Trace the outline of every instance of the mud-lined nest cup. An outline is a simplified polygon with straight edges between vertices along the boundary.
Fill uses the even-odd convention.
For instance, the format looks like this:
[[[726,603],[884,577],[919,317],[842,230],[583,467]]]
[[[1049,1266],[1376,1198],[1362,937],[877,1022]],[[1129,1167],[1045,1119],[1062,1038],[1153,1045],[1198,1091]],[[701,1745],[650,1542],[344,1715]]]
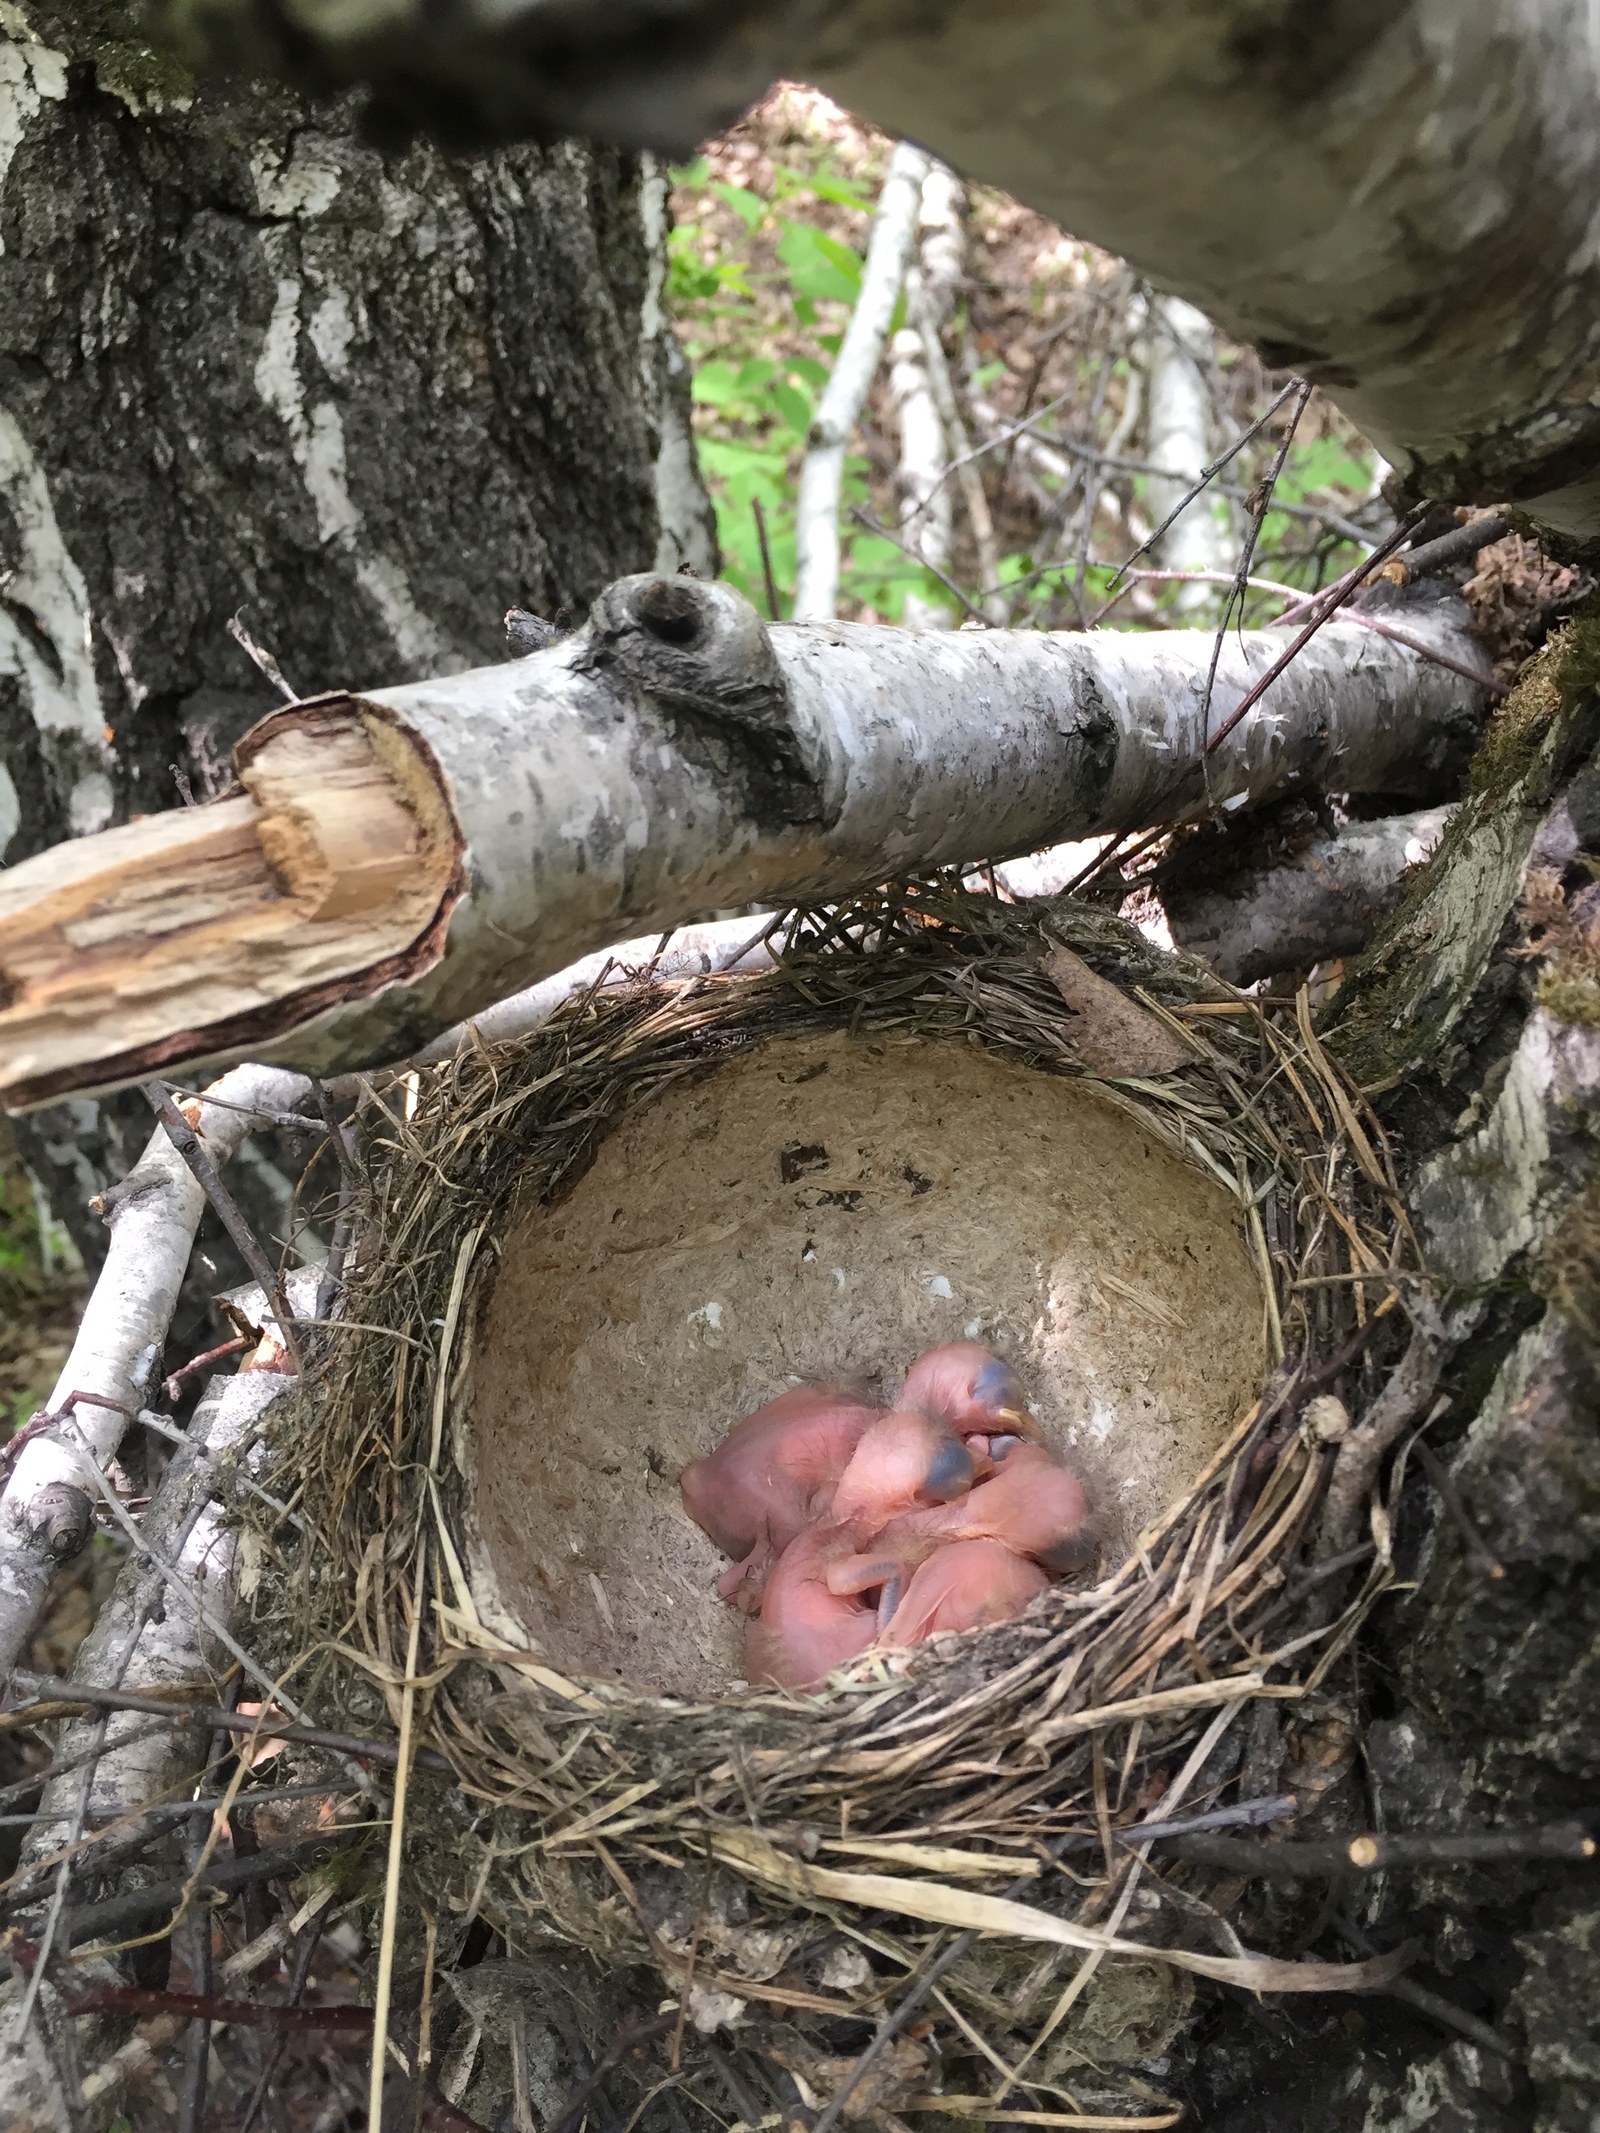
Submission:
[[[1066,900],[1023,908],[927,884],[792,918],[770,971],[672,981],[617,971],[522,1040],[476,1045],[391,1087],[369,1144],[371,1192],[343,1318],[271,1441],[303,1522],[256,1532],[253,1635],[315,1706],[400,1724],[456,1774],[413,1778],[404,1840],[411,1896],[445,1933],[487,1919],[512,1956],[553,1950],[601,1991],[626,1972],[648,2007],[676,2003],[687,2039],[722,2027],[790,2070],[800,2097],[823,2103],[881,2020],[945,1962],[921,2012],[847,2099],[851,2116],[936,2110],[970,2118],[1028,2038],[1021,2099],[1071,2125],[1089,2097],[1148,2114],[1154,2092],[1115,2073],[1157,2055],[1185,2017],[1195,1974],[1269,1990],[1335,1984],[1336,1966],[1256,1959],[1172,1868],[1156,1903],[1134,1828],[1232,1804],[1255,1708],[1315,1700],[1392,1570],[1381,1536],[1344,1582],[1317,1567],[1320,1510],[1335,1453],[1316,1390],[1370,1391],[1403,1341],[1415,1259],[1381,1130],[1319,1045],[1305,1004],[1248,1000],[1119,920]],[[739,1619],[713,1592],[721,1560],[680,1507],[678,1474],[756,1405],[804,1378],[893,1385],[923,1347],[977,1337],[1018,1367],[1049,1445],[1081,1474],[1096,1508],[1099,1563],[1041,1594],[1018,1620],[859,1660],[810,1698],[745,1685]]]

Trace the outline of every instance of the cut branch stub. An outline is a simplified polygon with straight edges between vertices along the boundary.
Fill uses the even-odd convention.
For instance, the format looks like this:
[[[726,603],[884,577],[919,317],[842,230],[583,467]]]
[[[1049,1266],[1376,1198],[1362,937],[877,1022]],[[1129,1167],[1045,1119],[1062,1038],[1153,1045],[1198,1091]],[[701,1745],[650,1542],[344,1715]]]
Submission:
[[[347,994],[429,966],[441,953],[444,919],[458,892],[461,841],[414,738],[370,705],[334,697],[277,714],[252,730],[237,751],[242,795],[134,823],[60,846],[0,881],[0,1024],[7,1078],[25,1103],[77,1084],[73,1065],[89,1051],[120,1081],[153,1072],[172,1058],[244,1043],[293,1001],[298,1019]]]
[[[1476,737],[1483,692],[1405,646],[1335,621],[1310,642],[1209,756],[1208,793],[1198,779],[1211,634],[910,633],[846,623],[764,627],[749,604],[722,584],[645,574],[603,592],[582,630],[518,661],[389,690],[292,707],[261,723],[237,750],[245,796],[87,838],[14,868],[0,884],[0,1099],[12,1109],[156,1074],[178,1062],[250,1056],[325,1075],[410,1056],[441,1031],[610,943],[735,907],[833,900],[880,881],[1184,816],[1211,803],[1232,812],[1304,787],[1434,795]],[[1233,718],[1289,641],[1270,629],[1229,638],[1216,671],[1213,725]],[[1441,603],[1415,625],[1430,647],[1481,668],[1460,604]]]

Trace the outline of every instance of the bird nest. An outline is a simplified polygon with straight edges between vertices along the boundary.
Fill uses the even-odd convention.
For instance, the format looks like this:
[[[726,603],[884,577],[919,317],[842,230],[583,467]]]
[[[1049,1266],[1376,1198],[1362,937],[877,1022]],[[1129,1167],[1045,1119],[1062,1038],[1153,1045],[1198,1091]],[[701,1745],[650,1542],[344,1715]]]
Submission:
[[[1146,1831],[1231,1809],[1253,1707],[1315,1699],[1391,1571],[1379,1513],[1351,1595],[1345,1565],[1318,1563],[1320,1509],[1334,1455],[1312,1394],[1371,1390],[1403,1338],[1415,1256],[1381,1129],[1316,1041],[1306,1004],[1245,998],[1115,918],[1069,901],[1017,907],[929,884],[793,917],[770,972],[673,982],[615,971],[523,1040],[474,1046],[394,1085],[370,1143],[371,1199],[343,1318],[272,1443],[306,1528],[261,1530],[256,1632],[321,1707],[389,1714],[424,1761],[405,1802],[407,1872],[430,1915],[488,1919],[512,1953],[584,1950],[597,1978],[641,1971],[660,1980],[678,2037],[730,2027],[832,2122],[839,2113],[1000,2117],[1006,2068],[1048,2124],[1151,2111],[1151,2090],[1107,2071],[1156,2056],[1181,2022],[1195,1975],[1269,1991],[1368,1983],[1364,1969],[1250,1955],[1183,1866],[1152,1877]],[[814,1697],[722,1686],[709,1664],[697,1690],[573,1664],[508,1601],[485,1538],[483,1447],[473,1448],[473,1403],[508,1237],[540,1221],[546,1281],[564,1278],[553,1214],[575,1204],[586,1174],[651,1112],[776,1045],[848,1043],[884,1059],[898,1043],[954,1064],[978,1050],[1013,1074],[1071,1080],[1123,1131],[1216,1196],[1258,1282],[1248,1405],[1098,1572],[1050,1588],[1017,1620],[856,1663]],[[671,1471],[650,1495],[657,1522],[682,1521]],[[538,1320],[537,1282],[517,1313]]]

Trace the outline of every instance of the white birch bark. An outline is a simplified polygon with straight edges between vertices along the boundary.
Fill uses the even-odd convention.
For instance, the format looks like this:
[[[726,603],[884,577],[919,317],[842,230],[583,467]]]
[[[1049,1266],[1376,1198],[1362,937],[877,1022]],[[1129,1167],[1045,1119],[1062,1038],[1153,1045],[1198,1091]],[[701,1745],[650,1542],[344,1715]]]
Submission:
[[[180,1572],[185,1584],[219,1620],[227,1621],[233,1608],[238,1534],[213,1496],[217,1461],[230,1452],[244,1454],[259,1435],[265,1411],[296,1382],[274,1371],[259,1370],[211,1379],[191,1421],[187,1444],[176,1453],[140,1529],[141,1538]],[[179,1682],[193,1683],[229,1659],[206,1634],[197,1612],[170,1593],[164,1573],[147,1557],[132,1553],[73,1664],[72,1681],[150,1693]],[[170,1798],[198,1765],[206,1736],[173,1728],[154,1733],[140,1714],[114,1713],[106,1724],[107,1748],[93,1768],[86,1815],[90,1827],[112,1820],[147,1802]],[[77,1805],[85,1774],[72,1770],[46,1785],[39,1806],[42,1815],[68,1814]],[[56,1742],[57,1760],[75,1755],[89,1745],[101,1721],[95,1718],[68,1722]],[[26,1849],[25,1860],[50,1854],[59,1832],[43,1823]]]
[[[290,982],[252,1002],[250,1054],[325,1074],[412,1054],[433,1035],[607,943],[724,909],[830,899],[896,872],[987,860],[1182,815],[1200,803],[1197,769],[1210,634],[909,633],[844,624],[763,627],[747,603],[725,585],[645,577],[620,581],[598,601],[587,628],[546,651],[493,669],[278,713],[257,732],[268,738],[301,721],[381,717],[425,775],[460,854],[453,897],[410,956],[359,968],[342,980],[337,1004],[309,1013]],[[1303,786],[1429,794],[1443,762],[1474,733],[1481,695],[1471,683],[1359,625],[1334,621],[1318,634],[1209,759],[1213,803],[1231,812]],[[60,1036],[52,1077],[32,1100],[139,1075],[131,1013],[116,1023],[114,1064],[94,1023]],[[1230,636],[1217,674],[1213,731],[1285,646],[1281,631]],[[161,1027],[161,1046],[222,1057],[198,983],[185,997],[183,1030]],[[1481,654],[1447,609],[1411,624],[1443,653],[1481,669]],[[218,980],[230,1004],[248,996],[252,968],[229,962]],[[32,861],[5,877],[8,894],[25,904]],[[35,1063],[12,1038],[13,1089]],[[312,931],[285,905],[291,943]],[[92,866],[94,839],[69,849]]]
[[[797,499],[797,586],[793,613],[797,621],[830,620],[836,609],[840,555],[838,522],[845,453],[878,366],[904,278],[929,157],[904,141],[895,148],[872,225],[858,298],[810,430]]]
[[[954,304],[962,273],[964,249],[963,194],[959,181],[945,165],[932,164],[921,187],[916,258],[906,274],[908,325],[893,338],[890,395],[900,426],[899,482],[902,498],[902,536],[915,554],[941,573],[949,568],[953,499],[945,480],[952,458],[963,460],[966,450],[939,334]],[[947,605],[914,593],[906,598],[901,623],[909,629],[949,629],[954,619]],[[984,507],[974,525],[986,591],[994,578],[993,533]],[[971,515],[971,483],[963,479],[963,491]],[[976,469],[963,465],[960,475],[976,477]]]
[[[1210,457],[1211,399],[1207,375],[1214,359],[1214,339],[1205,315],[1180,298],[1155,296],[1149,303],[1147,318],[1147,456],[1150,462],[1180,478],[1148,477],[1149,508],[1156,524],[1165,519],[1194,487]],[[1212,496],[1203,494],[1183,509],[1161,537],[1154,554],[1161,569],[1186,572],[1221,572],[1231,564],[1233,544]],[[1174,603],[1179,614],[1192,615],[1215,605],[1215,591],[1203,582],[1179,587]]]
[[[111,1244],[49,1405],[56,1412],[70,1393],[103,1394],[118,1407],[77,1403],[74,1418],[79,1437],[103,1466],[129,1425],[127,1413],[149,1403],[156,1369],[205,1203],[203,1192],[163,1131],[157,1130],[135,1168],[114,1192],[107,1214]],[[47,1431],[23,1446],[0,1497],[0,1672],[13,1664],[35,1621],[54,1572],[88,1538],[90,1501],[76,1449]],[[263,1066],[243,1066],[227,1074],[206,1093],[222,1101],[189,1107],[207,1154],[219,1166],[237,1151],[255,1123],[250,1105],[271,1112],[295,1109],[308,1094],[304,1078]]]
[[[898,476],[902,496],[901,535],[911,553],[939,572],[948,571],[952,528],[951,496],[945,477],[949,461],[945,433],[930,381],[929,360],[922,333],[912,325],[894,335],[888,392],[901,430]],[[906,595],[901,621],[908,631],[949,630],[955,620],[948,605],[913,592]]]

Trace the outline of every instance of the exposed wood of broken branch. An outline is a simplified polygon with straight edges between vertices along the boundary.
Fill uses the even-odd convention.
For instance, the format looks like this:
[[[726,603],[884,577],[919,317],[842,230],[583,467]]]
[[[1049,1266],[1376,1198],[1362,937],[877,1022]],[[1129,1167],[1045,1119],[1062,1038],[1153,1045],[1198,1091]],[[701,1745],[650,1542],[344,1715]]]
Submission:
[[[133,881],[116,830],[22,864],[0,882],[0,965],[12,983],[0,1021],[0,1094],[14,1107],[139,1077],[175,1060],[249,1051],[325,1073],[407,1056],[437,1032],[616,938],[675,925],[716,907],[828,899],[901,872],[972,862],[1187,814],[1200,805],[1198,690],[1213,649],[1208,634],[905,633],[856,625],[762,626],[748,605],[724,585],[642,576],[602,594],[585,629],[542,653],[489,670],[276,713],[241,744],[241,774],[256,781],[263,860],[250,900],[225,920],[176,897],[191,870],[203,808],[175,816],[167,861],[142,823]],[[1467,681],[1359,628],[1330,624],[1210,756],[1210,794],[1229,811],[1336,778],[1341,790],[1426,791],[1472,732],[1483,699]],[[1268,630],[1229,640],[1214,693],[1215,717],[1225,721],[1283,650],[1283,636]],[[315,809],[318,749],[346,764],[363,799],[359,835],[339,809]],[[1482,660],[1449,610],[1420,625],[1453,657]],[[151,932],[163,863],[178,917]],[[406,856],[400,888],[377,846],[390,832]],[[245,803],[225,801],[235,861]]]

